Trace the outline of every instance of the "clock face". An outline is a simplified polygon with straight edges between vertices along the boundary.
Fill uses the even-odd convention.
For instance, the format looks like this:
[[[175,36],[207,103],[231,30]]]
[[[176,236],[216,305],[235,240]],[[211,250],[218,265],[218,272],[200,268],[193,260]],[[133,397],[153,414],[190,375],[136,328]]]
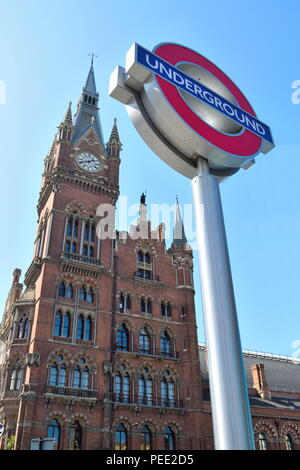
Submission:
[[[96,172],[100,171],[101,167],[101,164],[99,158],[94,155],[88,152],[82,152],[77,155],[76,158],[78,165],[84,170],[90,172]]]

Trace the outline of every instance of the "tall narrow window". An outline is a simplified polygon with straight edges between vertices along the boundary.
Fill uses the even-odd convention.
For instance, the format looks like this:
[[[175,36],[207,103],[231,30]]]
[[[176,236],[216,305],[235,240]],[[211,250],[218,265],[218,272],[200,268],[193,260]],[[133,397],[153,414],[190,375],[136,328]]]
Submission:
[[[85,322],[84,339],[87,341],[91,341],[92,337],[92,321],[91,317],[88,317]]]
[[[23,338],[28,338],[29,326],[29,321],[27,317],[24,322]]]
[[[81,383],[81,371],[79,367],[76,367],[73,374],[73,388],[78,388],[79,390]]]
[[[63,363],[59,368],[58,370],[57,385],[63,387],[66,385],[66,367]]]
[[[54,335],[55,336],[61,336],[62,328],[62,324],[63,316],[62,318],[62,313],[60,310],[56,313],[55,318]]]
[[[66,298],[71,299],[73,298],[73,288],[72,283],[69,283],[66,289]]]
[[[58,366],[57,368],[56,364],[52,364],[49,369],[49,385],[57,385],[58,373]]]
[[[123,402],[128,403],[130,399],[130,378],[128,373],[126,373],[123,378]]]
[[[165,450],[174,450],[176,449],[175,444],[175,437],[173,432],[171,428],[170,427],[166,427],[164,431],[164,436]]]
[[[63,337],[68,338],[70,335],[70,328],[71,318],[69,313],[68,312],[64,315],[63,319],[63,323],[62,334]]]
[[[89,370],[87,367],[82,371],[81,378],[81,386],[80,388],[84,389],[88,389],[89,387]]]
[[[143,376],[140,376],[138,380],[138,402],[142,404],[146,404],[146,382]]]
[[[47,437],[50,438],[54,438],[56,443],[56,449],[58,449],[59,448],[60,434],[61,431],[60,426],[57,420],[55,419],[50,422],[50,423],[47,430]]]
[[[152,403],[153,384],[153,382],[151,377],[148,377],[146,381],[146,401],[147,405],[151,405]]]
[[[141,353],[148,354],[151,352],[151,341],[150,336],[147,330],[145,328],[140,332],[139,339],[139,350]]]
[[[82,446],[82,428],[79,422],[75,421],[72,425],[70,429],[69,436],[69,449],[72,450],[81,450]]]
[[[122,313],[124,313],[125,301],[124,296],[121,292],[120,297],[119,311]]]
[[[87,299],[87,292],[85,286],[82,286],[80,290],[80,300],[82,301],[86,301]]]
[[[81,315],[78,317],[77,326],[76,339],[79,340],[83,340],[84,338],[84,319],[83,315]]]
[[[292,434],[288,434],[285,436],[286,448],[288,450],[293,450],[293,439],[291,435]]]
[[[126,429],[123,424],[121,424],[116,428],[115,435],[115,450],[119,450],[121,451],[123,450],[127,450],[127,434]]]
[[[65,297],[66,295],[66,287],[64,282],[62,282],[59,284],[58,295],[60,297]]]
[[[127,329],[125,325],[123,324],[118,328],[117,333],[117,350],[126,351],[130,350],[129,349],[129,334]]]
[[[142,438],[140,450],[151,450],[151,443],[152,437],[151,432],[148,426],[144,426],[142,430]]]
[[[19,366],[15,366],[12,371],[11,376],[10,385],[9,390],[19,390],[21,386],[23,375],[23,371]]]
[[[258,435],[259,450],[266,450],[268,449],[268,445],[266,435],[264,432],[260,432]]]
[[[115,377],[115,397],[116,401],[122,401],[122,378],[121,374],[117,373]]]
[[[93,290],[94,289],[90,288],[87,295],[87,302],[92,303],[94,302],[94,295]]]
[[[161,355],[167,357],[171,357],[171,340],[167,332],[166,331],[161,335],[160,340],[160,347]]]

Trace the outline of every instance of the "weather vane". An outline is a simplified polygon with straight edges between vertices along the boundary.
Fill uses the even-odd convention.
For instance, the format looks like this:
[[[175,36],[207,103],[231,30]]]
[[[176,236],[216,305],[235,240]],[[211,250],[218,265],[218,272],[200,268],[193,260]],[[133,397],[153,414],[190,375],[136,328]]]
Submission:
[[[91,56],[92,58],[91,63],[93,66],[94,57],[98,57],[98,56],[95,52],[94,50],[93,52],[88,54],[88,56]]]

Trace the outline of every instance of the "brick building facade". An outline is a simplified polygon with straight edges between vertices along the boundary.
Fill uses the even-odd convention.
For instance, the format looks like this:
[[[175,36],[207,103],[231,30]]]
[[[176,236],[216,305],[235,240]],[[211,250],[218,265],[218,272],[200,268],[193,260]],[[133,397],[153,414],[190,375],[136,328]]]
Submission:
[[[4,448],[9,437],[15,436],[15,449],[29,449],[33,438],[52,437],[58,449],[212,449],[213,445],[208,383],[204,348],[198,346],[193,283],[193,254],[186,241],[178,204],[171,248],[166,248],[163,225],[153,228],[147,218],[147,209],[144,194],[141,198],[139,222],[133,229],[140,237],[116,233],[116,239],[99,237],[100,232],[111,229],[110,225],[99,225],[100,214],[96,208],[104,204],[115,206],[119,193],[119,172],[121,144],[115,120],[108,143],[104,143],[98,108],[98,99],[92,63],[75,114],[73,119],[70,104],[46,159],[38,203],[38,227],[33,260],[24,277],[24,286],[20,282],[21,270],[15,269],[0,329],[0,423],[4,425],[4,432],[0,440],[0,448]],[[252,367],[254,382],[249,389],[258,446],[277,445],[282,437],[282,446],[299,446],[300,416],[297,403],[300,391],[290,392],[288,404],[279,401],[266,385],[264,369],[260,362],[253,362]],[[276,429],[276,418],[281,423]]]

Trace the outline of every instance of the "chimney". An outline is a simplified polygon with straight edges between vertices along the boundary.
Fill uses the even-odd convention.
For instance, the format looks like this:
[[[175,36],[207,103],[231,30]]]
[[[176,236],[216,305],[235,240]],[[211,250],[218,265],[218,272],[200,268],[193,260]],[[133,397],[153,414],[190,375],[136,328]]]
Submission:
[[[253,386],[261,398],[265,399],[266,398],[272,398],[271,392],[268,385],[266,381],[264,366],[264,364],[253,364],[251,367],[253,382]]]

